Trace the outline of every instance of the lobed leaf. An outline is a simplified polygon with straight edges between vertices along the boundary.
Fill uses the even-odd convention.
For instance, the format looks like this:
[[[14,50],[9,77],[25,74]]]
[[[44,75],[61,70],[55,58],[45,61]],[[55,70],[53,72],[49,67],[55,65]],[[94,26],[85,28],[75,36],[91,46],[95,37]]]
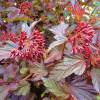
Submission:
[[[50,63],[61,59],[62,57],[62,50],[58,50],[58,48],[54,48],[50,53],[47,58],[47,60],[46,58],[44,62],[46,63]]]
[[[88,84],[85,77],[81,76],[76,76],[73,78],[74,79],[69,81],[68,79],[66,80],[68,83],[71,90],[72,91],[70,91],[72,95],[74,95],[77,99],[78,100],[96,100],[96,97],[97,93],[91,84]]]
[[[56,26],[54,26],[50,29],[49,30],[54,34],[55,34],[54,38],[57,40],[50,44],[50,46],[48,47],[48,51],[51,51],[54,47],[59,46],[59,45],[64,43],[67,39],[65,35],[65,30],[67,29],[68,25],[69,24],[65,24],[66,23],[62,22],[58,25]]]
[[[85,59],[83,59],[79,57],[74,57],[66,56],[61,62],[55,65],[54,69],[50,72],[50,76],[48,76],[52,79],[54,79],[58,81],[64,78],[69,76],[70,75],[74,73],[78,75],[82,75],[85,70],[86,66],[86,64],[84,60]]]
[[[60,87],[59,83],[54,80],[52,80],[48,78],[43,78],[43,80],[45,87],[47,87],[48,90],[56,96],[59,97],[61,97],[65,98],[69,97],[69,94],[65,93],[63,89]]]
[[[23,96],[27,95],[30,91],[30,84],[26,81],[21,81],[19,84],[18,88],[14,93],[17,95],[23,95]]]
[[[34,67],[33,65],[30,69],[30,73],[31,73],[35,74],[33,75],[33,79],[34,81],[41,80],[44,76],[48,75],[48,72],[46,68],[43,64],[39,63],[34,63]]]

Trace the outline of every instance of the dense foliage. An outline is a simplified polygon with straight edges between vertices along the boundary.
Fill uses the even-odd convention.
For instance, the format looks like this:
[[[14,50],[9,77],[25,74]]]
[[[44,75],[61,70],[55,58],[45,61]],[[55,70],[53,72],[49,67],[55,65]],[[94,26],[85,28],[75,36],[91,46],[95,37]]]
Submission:
[[[0,0],[0,100],[100,100],[99,93],[100,95],[100,4],[99,0],[26,0]]]

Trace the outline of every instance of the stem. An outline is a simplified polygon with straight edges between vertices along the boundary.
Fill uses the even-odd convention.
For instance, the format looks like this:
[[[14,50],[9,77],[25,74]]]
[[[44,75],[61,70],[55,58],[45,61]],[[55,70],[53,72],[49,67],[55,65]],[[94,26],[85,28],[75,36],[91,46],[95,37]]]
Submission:
[[[5,82],[0,82],[0,85],[8,84],[13,83],[20,83],[17,81],[8,82],[4,81]]]
[[[33,73],[31,73],[28,75],[23,79],[22,80],[24,81],[28,79],[28,78],[32,76]]]
[[[64,50],[66,45],[66,41],[63,45],[62,50],[62,57],[63,59]]]

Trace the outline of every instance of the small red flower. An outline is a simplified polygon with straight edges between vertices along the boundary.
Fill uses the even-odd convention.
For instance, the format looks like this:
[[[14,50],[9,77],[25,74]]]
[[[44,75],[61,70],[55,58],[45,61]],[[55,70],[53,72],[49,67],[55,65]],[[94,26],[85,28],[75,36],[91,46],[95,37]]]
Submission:
[[[16,34],[8,32],[3,32],[2,34],[1,32],[0,41],[5,42],[7,40],[9,40],[13,42],[17,42],[17,38]]]
[[[24,2],[20,4],[20,12],[23,14],[27,14],[29,10],[32,6],[32,3],[30,2]]]

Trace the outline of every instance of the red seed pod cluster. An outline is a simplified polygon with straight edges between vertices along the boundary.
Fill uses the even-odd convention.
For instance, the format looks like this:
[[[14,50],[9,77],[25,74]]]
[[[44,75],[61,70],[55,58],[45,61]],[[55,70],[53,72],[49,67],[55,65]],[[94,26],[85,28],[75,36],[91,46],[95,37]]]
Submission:
[[[19,38],[19,42],[18,46],[20,47],[17,48],[21,49],[23,46],[24,41],[27,37],[26,32],[21,32],[21,34]]]
[[[3,32],[2,34],[1,32],[0,41],[5,42],[7,40],[9,40],[13,42],[17,42],[17,39],[16,34],[8,32]]]
[[[84,53],[85,58],[89,58],[89,57],[91,53],[91,49],[90,51],[89,45],[91,42],[93,35],[94,37],[95,31],[92,26],[85,22],[80,22],[77,26],[75,30],[74,31],[75,34],[80,34],[76,36],[78,37],[76,37],[77,39],[75,40],[80,41],[81,41],[81,48],[84,50],[82,50]]]
[[[30,61],[28,60],[32,60],[33,56],[32,57],[32,52],[31,52],[27,50],[25,51],[16,49],[12,51],[11,54],[11,58],[16,58],[26,60]]]
[[[32,45],[30,46],[35,49],[32,51],[34,51],[34,55],[35,59],[37,59],[41,57],[42,56],[43,56],[44,49],[45,45],[45,42],[43,36],[41,32],[38,31],[40,30],[34,29],[32,33],[33,37],[33,41],[34,41]]]
[[[33,38],[40,47],[40,48],[43,47],[44,48],[45,43],[44,38],[41,32],[38,31],[40,30],[34,29],[32,33],[33,37]]]
[[[27,14],[27,13],[32,6],[32,3],[30,2],[24,2],[20,4],[20,12],[23,14]]]
[[[35,28],[32,33],[32,36],[28,38],[29,37],[27,37],[25,32],[22,32],[19,39],[19,46],[17,50],[16,49],[11,52],[11,57],[16,58],[16,57],[22,59],[26,60],[30,61],[28,60],[36,61],[40,61],[43,56],[44,51],[45,43],[43,36],[39,30],[35,30]]]

